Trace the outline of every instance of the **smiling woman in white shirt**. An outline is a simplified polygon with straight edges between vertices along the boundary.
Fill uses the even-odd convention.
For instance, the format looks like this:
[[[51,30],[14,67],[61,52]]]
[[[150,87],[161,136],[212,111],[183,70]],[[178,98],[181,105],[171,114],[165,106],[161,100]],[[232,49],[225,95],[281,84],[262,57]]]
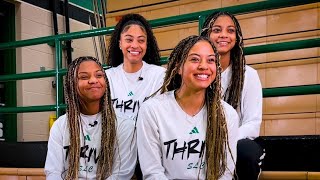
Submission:
[[[238,121],[238,116],[235,110],[225,102],[221,100],[220,93],[220,66],[218,56],[214,46],[206,37],[191,36],[184,39],[175,47],[170,55],[168,67],[164,81],[160,91],[160,95],[152,97],[143,103],[138,115],[137,126],[137,140],[139,159],[144,179],[219,179],[232,180],[235,164]]]
[[[236,169],[239,180],[257,180],[261,170],[260,166],[264,157],[264,152],[261,146],[253,140],[259,136],[261,121],[262,123],[262,89],[260,80],[257,71],[246,65],[244,51],[243,38],[239,22],[233,15],[227,12],[221,12],[217,11],[207,17],[202,29],[201,35],[210,38],[216,47],[221,57],[220,60],[223,71],[221,76],[222,88],[222,93],[224,100],[236,109],[239,115],[239,132],[237,150],[238,157],[237,162]]]
[[[137,157],[136,141],[134,137],[134,131],[135,123],[130,120],[116,118],[111,102],[109,83],[105,73],[99,61],[92,57],[79,57],[70,63],[65,80],[65,95],[67,107],[67,113],[59,117],[52,126],[48,143],[48,148],[45,169],[46,179],[51,180],[62,180],[85,179],[114,180],[112,179],[126,180],[130,179],[133,175]]]
[[[121,116],[125,118],[135,119],[141,104],[145,99],[147,97],[160,88],[164,78],[165,68],[160,66],[160,57],[159,50],[156,39],[153,34],[151,27],[145,18],[138,14],[128,14],[123,16],[121,20],[117,24],[114,31],[111,36],[108,52],[107,62],[112,68],[106,70],[107,75],[110,82],[110,87],[113,106],[116,112],[117,116]]]

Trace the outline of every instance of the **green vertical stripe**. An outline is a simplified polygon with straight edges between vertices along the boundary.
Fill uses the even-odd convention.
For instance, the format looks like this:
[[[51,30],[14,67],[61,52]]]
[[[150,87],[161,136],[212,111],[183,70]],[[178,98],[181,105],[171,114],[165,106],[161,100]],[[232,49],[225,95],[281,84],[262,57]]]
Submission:
[[[14,4],[9,3],[2,1],[0,3],[0,12],[4,12],[5,17],[3,18],[4,20],[1,32],[1,42],[12,42],[16,40],[15,37],[15,8]],[[17,141],[17,114],[4,114],[5,121],[4,128],[4,136],[6,141],[15,142]],[[3,56],[4,60],[3,64],[5,68],[3,70],[5,74],[16,74],[16,49],[8,49],[1,52]],[[17,105],[16,81],[11,82],[5,82],[4,85],[5,89],[4,96],[4,101],[7,107],[16,107]]]

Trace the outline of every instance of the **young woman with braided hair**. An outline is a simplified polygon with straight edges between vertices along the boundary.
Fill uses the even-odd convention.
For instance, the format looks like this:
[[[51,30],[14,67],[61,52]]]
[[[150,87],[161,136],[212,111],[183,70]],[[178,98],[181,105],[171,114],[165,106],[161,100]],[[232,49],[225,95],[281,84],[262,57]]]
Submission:
[[[144,179],[204,179],[215,180],[220,179],[231,180],[234,172],[236,153],[236,140],[238,125],[238,116],[235,110],[225,102],[221,100],[220,73],[220,67],[219,58],[214,46],[206,37],[191,36],[182,40],[173,50],[169,57],[169,61],[163,85],[159,90],[160,94],[149,99],[143,103],[138,115],[137,126],[137,140],[139,159]]]
[[[111,36],[108,52],[107,63],[113,68],[106,70],[107,75],[110,82],[111,95],[113,104],[117,115],[122,116],[126,118],[135,119],[140,106],[143,101],[160,87],[163,81],[165,70],[166,69],[160,66],[160,55],[158,46],[150,25],[144,17],[138,14],[128,14],[123,16],[121,20],[117,24],[114,31]]]
[[[209,37],[216,47],[220,55],[220,60],[223,71],[221,77],[223,99],[237,110],[240,119],[239,126],[239,133],[237,149],[237,161],[236,170],[239,180],[257,180],[258,177],[261,171],[260,167],[264,154],[263,149],[253,140],[259,136],[261,122],[262,120],[262,89],[260,80],[256,70],[246,65],[244,52],[243,51],[243,37],[239,23],[233,15],[227,12],[215,12],[207,18],[203,26],[201,36]]]
[[[101,180],[108,179],[115,179],[126,180],[131,178],[133,174],[137,158],[137,152],[135,140],[133,137],[135,124],[130,120],[117,118],[113,109],[110,94],[109,83],[103,68],[98,60],[92,57],[79,57],[69,65],[67,74],[65,78],[64,90],[67,107],[67,113],[58,118],[51,128],[49,136],[47,157],[45,165],[45,172],[48,180],[52,180],[63,179],[67,180],[80,179],[97,179]]]

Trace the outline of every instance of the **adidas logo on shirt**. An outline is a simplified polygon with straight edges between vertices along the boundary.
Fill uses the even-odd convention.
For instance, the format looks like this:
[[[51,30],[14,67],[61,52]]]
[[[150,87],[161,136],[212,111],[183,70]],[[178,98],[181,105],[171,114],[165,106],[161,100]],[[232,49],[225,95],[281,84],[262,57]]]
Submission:
[[[133,96],[134,95],[132,91],[131,90],[128,94],[128,96]]]
[[[87,141],[91,141],[90,137],[91,136],[87,135],[83,138]]]
[[[194,127],[189,134],[199,134],[199,132],[197,128],[198,127]]]

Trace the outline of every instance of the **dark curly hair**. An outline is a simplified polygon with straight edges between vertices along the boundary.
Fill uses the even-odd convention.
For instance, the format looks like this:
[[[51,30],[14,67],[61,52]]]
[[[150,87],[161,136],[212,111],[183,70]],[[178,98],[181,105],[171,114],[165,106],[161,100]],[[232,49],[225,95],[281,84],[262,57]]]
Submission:
[[[138,14],[127,14],[122,17],[122,18],[117,24],[111,36],[110,42],[108,50],[107,60],[107,64],[112,67],[115,67],[123,63],[123,56],[122,52],[119,48],[119,44],[120,36],[124,29],[128,26],[134,24],[141,26],[145,31],[147,35],[147,49],[146,53],[143,58],[143,59],[146,63],[151,64],[160,65],[160,57],[159,48],[157,42],[150,25],[144,17]]]
[[[236,31],[236,41],[235,46],[231,49],[230,56],[230,61],[232,65],[232,74],[231,81],[228,87],[227,88],[225,96],[224,94],[224,99],[225,101],[236,109],[239,107],[242,92],[245,75],[245,67],[246,63],[245,56],[243,50],[244,46],[243,42],[243,38],[240,25],[238,21],[235,17],[235,16],[227,12],[221,11],[216,11],[211,14],[211,15],[207,17],[202,27],[201,36],[210,37],[213,25],[219,16],[228,16],[231,18],[235,25]]]

